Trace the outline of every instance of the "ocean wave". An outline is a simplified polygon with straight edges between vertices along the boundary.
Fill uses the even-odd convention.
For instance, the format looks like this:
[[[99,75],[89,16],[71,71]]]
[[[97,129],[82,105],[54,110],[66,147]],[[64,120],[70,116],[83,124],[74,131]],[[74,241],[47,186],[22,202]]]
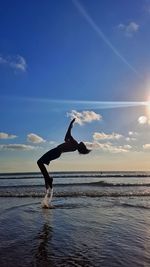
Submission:
[[[150,206],[139,204],[125,203],[120,203],[121,206],[129,208],[139,208],[146,209],[150,209]]]
[[[69,197],[89,197],[93,198],[102,197],[112,197],[116,198],[121,197],[148,197],[150,196],[150,192],[55,192],[54,195],[54,197],[64,197],[62,198]],[[34,192],[36,191],[30,192],[10,192],[6,191],[8,192],[0,192],[0,197],[23,197],[30,197],[37,198],[42,197],[46,194],[39,192]]]
[[[68,183],[54,183],[54,187],[66,187],[81,186],[85,186],[90,187],[88,186],[97,187],[150,187],[150,183],[138,182],[140,183],[119,183],[111,182],[101,181],[98,181],[94,182],[78,182],[72,183],[74,182]],[[36,185],[31,184],[25,185],[4,185],[0,186],[0,189],[7,188],[12,188],[10,189],[17,188],[41,188],[44,186],[41,184],[34,184]]]
[[[50,173],[50,176],[54,178],[134,178],[132,177],[139,178],[146,178],[150,177],[150,173],[144,173],[146,172],[140,173],[135,172],[131,173],[105,173],[101,172],[99,173],[91,172],[87,172],[79,173],[73,172],[75,173]],[[18,179],[16,180],[27,179],[43,179],[42,175],[39,173],[34,174],[30,173],[25,173],[27,174],[0,174],[0,180],[6,179],[7,180],[11,179],[13,180]]]
[[[102,181],[97,181],[99,182],[94,182],[83,184],[85,185],[90,184],[88,185],[95,186],[100,186],[104,187],[106,186],[110,187],[108,186],[113,187],[135,187],[144,186],[149,187],[150,185],[150,183],[141,183],[143,182],[137,183],[114,183]]]

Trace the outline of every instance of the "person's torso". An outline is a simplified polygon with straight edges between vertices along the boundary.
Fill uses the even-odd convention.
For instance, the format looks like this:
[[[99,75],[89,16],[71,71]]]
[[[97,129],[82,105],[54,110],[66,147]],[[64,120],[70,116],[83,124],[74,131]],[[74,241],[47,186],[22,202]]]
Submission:
[[[75,141],[71,141],[65,142],[56,147],[59,149],[60,149],[61,153],[68,152],[76,151],[78,147],[78,142],[74,140]]]

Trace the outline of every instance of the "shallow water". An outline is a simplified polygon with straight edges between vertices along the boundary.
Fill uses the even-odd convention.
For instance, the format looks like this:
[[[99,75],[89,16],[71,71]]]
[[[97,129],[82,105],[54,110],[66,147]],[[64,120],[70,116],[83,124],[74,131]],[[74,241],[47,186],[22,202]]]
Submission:
[[[104,266],[125,267],[129,266],[136,267],[140,266],[148,267],[150,260],[150,196],[143,195],[135,196],[117,196],[105,195],[104,196],[90,195],[78,194],[69,198],[69,192],[71,196],[70,186],[55,186],[54,188],[57,192],[52,200],[54,207],[53,209],[41,209],[41,202],[42,198],[38,195],[36,198],[26,197],[1,197],[0,214],[0,267],[48,266],[54,267],[61,266],[95,267]],[[72,189],[74,193],[80,188],[80,192],[105,190],[108,192],[112,190],[123,193],[127,191],[126,186],[111,187],[94,186],[82,185],[82,190],[77,184],[77,188]],[[132,188],[128,187],[132,193],[138,190],[149,190],[149,188],[137,185]],[[122,180],[116,180],[110,183],[122,183]],[[68,191],[65,197],[60,194]],[[134,183],[141,183],[141,179]],[[148,180],[144,182],[148,184]]]

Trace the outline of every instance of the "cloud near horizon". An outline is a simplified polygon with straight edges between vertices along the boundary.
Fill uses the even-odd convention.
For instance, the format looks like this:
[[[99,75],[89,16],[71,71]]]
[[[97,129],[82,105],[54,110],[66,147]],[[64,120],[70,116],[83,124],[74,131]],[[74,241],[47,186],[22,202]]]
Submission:
[[[150,124],[150,119],[149,121],[148,117],[143,115],[142,117],[141,115],[138,119],[138,123],[142,125]]]
[[[144,144],[143,147],[144,150],[150,150],[150,144]]]
[[[0,56],[0,65],[6,66],[15,70],[20,70],[18,71],[26,72],[27,66],[27,65],[26,61],[24,57],[19,55],[14,55],[12,56],[8,56],[6,57]]]
[[[85,142],[88,148],[93,150],[99,150],[103,152],[114,153],[126,153],[132,150],[132,146],[128,144],[120,145],[113,144],[113,143],[108,140],[116,141],[120,140],[122,137],[124,140],[124,136],[120,134],[116,133],[107,134],[103,132],[95,132],[93,135],[93,142]],[[100,142],[101,140],[102,142],[102,143]],[[103,142],[104,141],[106,142]]]
[[[85,142],[87,146],[89,149],[93,149],[100,150],[104,152],[115,153],[126,153],[128,152],[133,148],[129,145],[117,146],[112,144],[111,142],[102,143],[94,141],[95,142]]]
[[[129,131],[128,134],[130,136],[137,136],[139,134],[137,132]]]
[[[47,142],[44,140],[44,139],[36,134],[32,133],[31,133],[27,135],[27,141],[37,144],[36,143],[40,144],[39,143]]]
[[[2,132],[0,132],[0,139],[13,139],[17,137],[16,135],[6,133]]]
[[[132,141],[136,141],[137,139],[138,133],[137,132],[129,131],[128,133],[128,137],[125,138],[125,140],[131,142]]]
[[[114,133],[114,132],[111,134],[107,134],[103,132],[95,132],[93,135],[93,139],[96,140],[117,140],[121,138],[122,136],[123,138],[123,136],[117,133]]]
[[[27,151],[35,149],[35,147],[33,146],[22,144],[2,144],[4,145],[0,145],[0,150],[8,150],[15,151],[13,150],[22,151]]]
[[[67,116],[71,117],[71,119],[75,118],[76,120],[75,122],[81,125],[83,125],[85,123],[89,123],[93,121],[97,121],[95,120],[99,121],[102,120],[102,116],[101,115],[96,113],[93,111],[85,111],[79,112],[75,110],[73,110],[69,113],[67,113]]]

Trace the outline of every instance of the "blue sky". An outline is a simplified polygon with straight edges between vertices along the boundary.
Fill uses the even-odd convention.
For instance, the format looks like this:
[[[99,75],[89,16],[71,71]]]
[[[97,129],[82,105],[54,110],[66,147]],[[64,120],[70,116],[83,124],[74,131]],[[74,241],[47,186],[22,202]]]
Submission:
[[[150,94],[150,55],[149,51],[150,39],[150,1],[146,0],[123,1],[69,0],[21,1],[17,0],[11,1],[6,0],[1,2],[0,15],[0,109],[1,124],[0,133],[0,172],[23,171],[38,171],[36,164],[37,159],[48,150],[62,142],[67,128],[71,118],[77,117],[73,130],[73,135],[79,141],[84,141],[93,150],[90,154],[83,156],[73,153],[64,154],[49,166],[50,171],[74,170],[150,170],[149,163],[150,141],[149,135],[150,127],[150,112],[149,108]]]

